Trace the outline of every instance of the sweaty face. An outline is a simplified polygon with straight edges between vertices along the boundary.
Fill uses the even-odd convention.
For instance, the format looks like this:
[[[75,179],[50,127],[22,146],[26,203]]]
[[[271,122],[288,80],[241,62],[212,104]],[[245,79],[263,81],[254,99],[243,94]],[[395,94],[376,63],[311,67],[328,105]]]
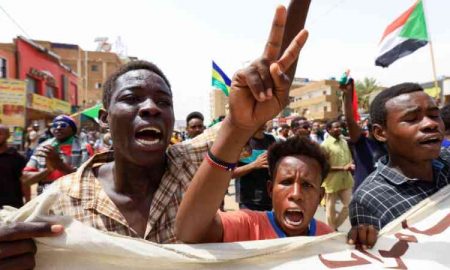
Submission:
[[[106,116],[106,120],[109,125],[115,152],[115,156],[119,155],[132,162],[137,165],[146,166],[152,165],[156,161],[161,159],[170,141],[174,123],[174,117],[171,91],[168,86],[160,76],[150,71],[142,69],[143,70],[132,70],[122,75],[116,80],[115,87]]]
[[[193,118],[189,120],[186,130],[190,138],[193,138],[203,133],[204,129],[203,121],[201,119],[195,118]]]
[[[273,182],[269,186],[269,192],[272,198],[274,211],[277,223],[288,236],[307,235],[308,231],[309,223],[313,217],[324,193],[321,183],[321,168],[319,163],[314,159],[304,156],[286,156],[278,164]]]
[[[386,127],[381,128],[384,134],[382,135],[385,139],[390,153],[409,160],[430,160],[438,157],[439,155],[444,133],[444,125],[439,113],[439,110],[433,99],[423,92],[420,91],[398,96],[385,103],[387,113],[386,120]],[[378,124],[376,134],[381,133]]]

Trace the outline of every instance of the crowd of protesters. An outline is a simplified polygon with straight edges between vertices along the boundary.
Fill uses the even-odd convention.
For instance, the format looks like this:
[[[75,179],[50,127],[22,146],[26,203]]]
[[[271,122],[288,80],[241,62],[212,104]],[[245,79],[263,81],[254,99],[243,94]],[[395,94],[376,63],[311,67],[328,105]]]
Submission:
[[[203,114],[194,111],[186,119],[186,137],[183,141],[174,129],[174,112],[170,81],[155,64],[144,61],[133,61],[120,67],[104,84],[103,107],[99,113],[100,127],[109,129],[104,136],[98,137],[89,131],[78,132],[78,127],[70,116],[61,115],[54,119],[49,130],[54,137],[37,144],[34,126],[29,133],[28,162],[7,146],[8,129],[0,125],[0,159],[12,162],[0,162],[2,173],[0,194],[1,204],[20,207],[23,201],[18,200],[20,184],[40,183],[40,192],[50,187],[58,191],[59,199],[51,206],[48,214],[70,216],[93,228],[159,243],[176,243],[226,242],[320,235],[335,232],[349,215],[352,227],[348,235],[348,242],[368,249],[375,244],[380,229],[418,203],[449,184],[450,151],[442,145],[448,121],[448,107],[440,109],[418,84],[404,83],[385,89],[371,103],[369,121],[356,122],[352,115],[352,80],[342,86],[345,113],[341,117],[320,122],[300,116],[268,133],[266,125],[289,103],[289,91],[296,68],[298,56],[309,34],[303,28],[307,8],[294,0],[287,11],[282,7],[277,8],[272,29],[262,56],[234,76],[229,102],[230,111],[221,122],[205,130]],[[12,224],[0,224],[0,269],[28,269],[34,266],[34,237],[56,237],[64,232],[64,225],[42,222],[27,222]],[[223,212],[219,210],[232,178],[238,179],[239,211]],[[316,220],[313,216],[322,200],[326,206],[326,223]],[[335,205],[338,199],[343,203],[342,211],[336,213]]]

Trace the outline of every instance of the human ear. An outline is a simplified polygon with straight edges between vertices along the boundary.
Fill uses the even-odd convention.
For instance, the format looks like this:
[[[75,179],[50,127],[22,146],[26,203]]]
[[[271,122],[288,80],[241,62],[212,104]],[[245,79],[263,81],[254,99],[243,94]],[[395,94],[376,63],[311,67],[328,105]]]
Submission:
[[[270,198],[272,199],[273,186],[273,182],[270,180],[268,180],[266,186],[267,184],[267,191]]]
[[[109,127],[108,118],[108,111],[102,108],[99,111],[99,116],[98,114],[99,122],[100,126],[105,129],[107,129]]]
[[[387,138],[386,137],[385,127],[384,129],[380,124],[373,124],[372,127],[372,131],[374,138],[378,141],[382,142],[386,142]]]
[[[320,187],[320,196],[319,205],[320,203],[324,197],[325,195],[325,191],[324,187]]]

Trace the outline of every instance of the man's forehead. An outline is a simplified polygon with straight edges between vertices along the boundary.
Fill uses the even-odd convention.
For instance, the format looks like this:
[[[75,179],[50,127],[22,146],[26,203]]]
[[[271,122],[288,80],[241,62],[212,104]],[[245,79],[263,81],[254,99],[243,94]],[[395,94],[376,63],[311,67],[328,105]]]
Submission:
[[[427,105],[428,107],[432,106],[436,106],[436,105],[433,99],[428,95],[425,92],[419,91],[415,92],[414,92],[402,94],[391,99],[386,102],[386,107],[390,109],[394,109],[401,110],[412,107],[416,107],[422,105]]]
[[[132,88],[146,88],[150,87],[152,88],[156,88],[165,92],[170,95],[172,95],[171,91],[164,79],[156,73],[152,71],[144,69],[140,69],[136,70],[131,70],[123,74],[117,78],[116,83],[117,90],[122,90]]]
[[[159,75],[149,70],[143,69],[139,69],[137,70],[131,70],[125,73],[118,77],[117,81],[125,82],[144,81],[149,79],[153,77],[160,77]]]

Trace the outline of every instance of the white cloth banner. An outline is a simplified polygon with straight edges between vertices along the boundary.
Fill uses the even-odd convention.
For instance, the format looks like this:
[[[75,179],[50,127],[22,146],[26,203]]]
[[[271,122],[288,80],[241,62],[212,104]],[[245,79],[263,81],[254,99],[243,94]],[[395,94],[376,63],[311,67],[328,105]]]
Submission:
[[[339,268],[372,269],[388,268],[407,269],[450,269],[450,185],[435,194],[422,202],[383,229],[375,247],[367,252],[360,251],[345,243],[346,233],[337,233],[316,237],[293,237],[281,239],[232,243],[188,245],[180,244],[168,244],[162,245],[96,230],[68,217],[46,217],[42,216],[57,197],[57,193],[50,188],[41,196],[32,201],[19,210],[7,209],[0,211],[0,218],[3,222],[24,221],[57,221],[65,226],[65,232],[61,237],[36,239],[38,250],[36,257],[37,269],[155,269],[331,269]]]

